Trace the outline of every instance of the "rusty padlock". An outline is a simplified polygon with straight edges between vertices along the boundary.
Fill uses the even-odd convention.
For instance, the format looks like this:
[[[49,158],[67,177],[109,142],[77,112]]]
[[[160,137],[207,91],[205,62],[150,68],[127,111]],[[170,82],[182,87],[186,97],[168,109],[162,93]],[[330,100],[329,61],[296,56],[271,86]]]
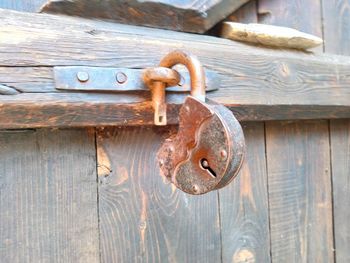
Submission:
[[[221,105],[205,99],[205,76],[203,68],[196,57],[181,51],[173,51],[164,57],[161,61],[160,66],[170,68],[177,64],[182,64],[186,66],[190,74],[191,80],[191,95],[186,98],[184,103],[181,107],[179,115],[179,126],[177,134],[167,139],[162,145],[158,153],[159,165],[164,175],[177,187],[186,193],[198,195],[221,188],[225,186],[234,179],[240,169],[245,151],[245,143],[242,128],[230,110]],[[158,85],[157,83],[156,88],[165,90],[165,85]],[[157,98],[154,101],[166,100],[163,94],[161,99]],[[160,93],[158,90],[153,96]]]

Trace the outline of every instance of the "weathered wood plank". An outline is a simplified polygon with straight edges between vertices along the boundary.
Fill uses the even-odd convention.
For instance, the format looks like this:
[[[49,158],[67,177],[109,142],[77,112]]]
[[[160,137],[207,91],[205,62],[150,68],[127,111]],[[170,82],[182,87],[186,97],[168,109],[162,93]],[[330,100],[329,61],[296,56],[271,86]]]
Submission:
[[[325,49],[326,52],[335,54],[344,55],[350,55],[350,0],[327,0],[323,2],[323,25],[324,29]]]
[[[194,32],[202,33],[209,29],[221,20],[247,2],[249,0],[207,0],[203,1],[181,0],[159,0],[145,1],[131,0],[127,1],[123,0],[102,1],[80,0],[57,0],[55,1],[48,1],[46,5],[42,7],[43,12],[67,14],[68,15],[95,18],[99,18],[112,20],[128,24],[152,26],[153,27],[170,29],[179,31]]]
[[[256,0],[252,0],[245,4],[241,7],[235,12],[228,16],[225,20],[226,21],[238,22],[245,23],[257,23],[257,2]]]
[[[335,255],[337,262],[341,263],[350,262],[350,256],[349,249],[350,245],[350,226],[349,221],[350,215],[349,211],[350,203],[350,185],[349,181],[350,169],[350,120],[330,121],[331,148],[333,191],[333,205],[334,231]],[[323,7],[323,19],[325,46],[325,52],[330,53],[346,55],[350,55],[350,0],[328,0],[322,1]]]
[[[350,120],[339,120],[335,121],[331,121],[331,128],[332,166],[333,189],[334,223],[335,247],[336,259],[338,263],[343,263],[350,262],[350,255],[349,251],[350,241],[350,222],[349,224],[350,212],[349,208],[350,206]]]
[[[99,122],[90,122],[90,125],[98,126],[103,124],[122,125],[132,112],[121,109],[112,120],[104,116],[104,109],[111,109],[111,104],[120,102],[127,103],[126,108],[138,108],[137,103],[148,103],[150,96],[121,94],[108,96],[97,94],[80,94],[64,93],[58,96],[26,93],[36,93],[55,92],[51,66],[64,65],[80,65],[140,68],[157,65],[162,56],[171,50],[180,48],[197,55],[205,67],[219,73],[221,77],[220,89],[212,93],[208,93],[208,97],[231,108],[246,120],[333,118],[350,117],[350,74],[350,59],[343,57],[314,55],[295,51],[276,50],[246,45],[232,41],[217,38],[116,24],[68,17],[57,17],[53,15],[21,13],[13,11],[0,11],[0,21],[3,25],[0,29],[0,84],[15,88],[23,93],[15,96],[0,96],[2,128],[29,127],[26,112],[31,112],[30,119],[39,121],[41,117],[52,120],[53,126],[80,126],[85,124],[84,116],[78,115],[86,111],[98,116]],[[54,123],[62,111],[76,116],[74,121]],[[176,109],[183,100],[183,96],[173,96],[169,99]],[[81,100],[79,113],[69,101],[76,101],[77,97]],[[144,124],[143,119],[135,116],[128,124]],[[37,112],[36,99],[41,103],[46,100],[45,108]],[[176,122],[177,112],[170,110],[168,117]],[[148,106],[143,114],[151,118],[152,110]],[[36,127],[48,126],[43,122],[31,122]],[[16,100],[22,109],[17,111],[14,105]],[[61,103],[62,107],[57,108],[57,103]]]
[[[84,130],[60,130],[56,131],[42,130],[34,131],[11,132],[0,132],[0,252],[1,262],[99,262],[99,249],[96,172],[96,158],[94,146],[94,133],[88,133]]]
[[[188,195],[176,189],[161,176],[156,159],[156,153],[166,133],[158,128],[123,128],[107,129],[99,131],[97,140],[99,173],[99,192],[101,239],[101,258],[103,262],[220,262],[220,231],[217,193],[213,192],[199,197]]]
[[[311,121],[307,122],[266,122],[266,137],[269,199],[271,238],[271,248],[272,262],[333,262],[332,204],[331,189],[329,135],[327,121]]]
[[[289,27],[299,30],[303,32],[311,34],[322,38],[321,13],[321,0],[317,0],[297,1],[299,0],[290,1],[276,0],[278,1],[263,0],[259,0],[259,5],[258,14],[260,23]],[[313,50],[320,52],[322,52],[322,47],[318,47]]]
[[[266,136],[268,179],[271,238],[271,250],[272,262],[334,262],[333,247],[333,236],[330,167],[328,121],[315,121],[313,122],[279,122],[266,123]],[[259,6],[260,22],[290,27],[309,33],[320,36],[322,31],[321,18],[321,6],[319,0],[297,1],[288,1],[278,0],[271,2],[262,0]]]
[[[240,172],[235,181],[219,192],[222,245],[222,263],[231,262],[235,263],[246,262],[271,262],[270,255],[269,223],[268,214],[267,185],[265,145],[264,123],[244,123],[243,126],[247,149],[245,160]],[[245,23],[253,23],[257,22],[256,1],[250,1],[229,17],[228,20]]]
[[[0,96],[0,129],[51,127],[104,126],[124,126],[153,125],[153,111],[149,94],[127,95],[122,96],[106,94],[83,94],[51,93],[43,94],[27,93],[18,95],[4,96]],[[349,108],[342,106],[303,106],[273,105],[275,106],[261,105],[243,105],[239,107],[227,105],[240,121],[265,120],[288,119],[311,119],[326,116],[330,118],[345,118],[349,116]],[[178,97],[169,96],[167,100],[168,124],[178,124],[179,109],[182,102]],[[148,98],[147,102],[143,101]]]
[[[222,262],[231,262],[235,263],[246,262],[271,262],[270,255],[269,222],[268,215],[267,182],[265,148],[264,123],[245,123],[243,125],[247,148],[246,158],[241,171],[235,180],[229,185],[220,191],[219,195],[221,216],[222,248]]]

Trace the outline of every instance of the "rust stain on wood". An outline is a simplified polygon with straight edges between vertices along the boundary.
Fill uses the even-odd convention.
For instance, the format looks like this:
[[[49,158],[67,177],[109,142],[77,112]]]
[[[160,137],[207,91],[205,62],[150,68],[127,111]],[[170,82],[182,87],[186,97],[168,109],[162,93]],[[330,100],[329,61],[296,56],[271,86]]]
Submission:
[[[147,193],[146,195],[144,191],[141,191],[141,206],[140,221],[139,225],[140,233],[140,246],[142,250],[143,254],[147,247],[145,244],[145,233],[147,226],[147,213],[148,207],[147,209],[148,204]]]
[[[111,167],[111,163],[107,154],[105,150],[101,144],[98,144],[97,147],[97,169],[98,177],[107,177],[111,174],[112,170]]]
[[[252,187],[251,174],[249,167],[246,162],[245,162],[242,168],[242,171],[241,176],[243,177],[241,181],[240,179],[241,195],[242,197],[246,197],[248,199],[254,210],[257,210],[256,205],[254,200],[254,196]],[[241,203],[241,206],[243,206],[243,203]]]

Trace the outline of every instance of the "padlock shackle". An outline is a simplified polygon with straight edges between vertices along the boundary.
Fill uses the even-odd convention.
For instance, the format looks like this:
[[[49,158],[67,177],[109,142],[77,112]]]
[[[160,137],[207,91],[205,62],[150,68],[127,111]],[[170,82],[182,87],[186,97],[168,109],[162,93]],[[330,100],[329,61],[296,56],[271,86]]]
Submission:
[[[160,66],[163,67],[171,68],[177,64],[181,64],[185,66],[188,70],[190,75],[191,85],[191,96],[195,97],[201,101],[205,102],[206,85],[205,82],[205,73],[203,68],[200,62],[196,56],[187,53],[181,50],[176,50],[171,52],[161,59]]]

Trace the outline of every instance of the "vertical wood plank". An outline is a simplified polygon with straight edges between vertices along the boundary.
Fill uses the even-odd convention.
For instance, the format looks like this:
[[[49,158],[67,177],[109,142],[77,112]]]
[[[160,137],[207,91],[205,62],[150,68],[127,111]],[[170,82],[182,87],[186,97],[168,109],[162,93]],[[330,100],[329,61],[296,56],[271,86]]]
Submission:
[[[258,9],[258,15],[260,23],[282,26],[291,27],[312,34],[322,37],[322,27],[320,26],[321,20],[321,5],[320,0],[294,0],[290,1],[278,0],[259,0]]]
[[[0,132],[0,262],[99,262],[99,245],[97,205],[96,164],[94,142],[94,133],[88,133],[84,130],[66,130],[58,131],[41,130],[37,131],[11,132]]]
[[[107,129],[98,133],[99,192],[101,243],[101,254],[102,262],[220,262],[221,258],[220,230],[218,201],[216,191],[202,196],[191,196],[176,189],[161,176],[156,158],[156,154],[165,135],[159,128],[123,128]]]
[[[265,155],[265,146],[264,123],[246,123],[243,125],[247,148],[246,158],[239,174],[235,180],[229,185],[220,191],[220,202],[222,233],[222,238],[223,262],[232,262],[236,263],[243,262],[270,262],[270,250],[269,227],[268,211],[267,188],[266,162]]]
[[[325,48],[325,52],[341,55],[350,55],[350,0],[323,0],[322,4],[323,6],[323,20]]]
[[[222,262],[232,262],[236,263],[245,262],[271,262],[270,253],[270,244],[267,191],[267,181],[266,168],[264,123],[246,123],[243,125],[246,142],[247,150],[245,161],[237,178],[230,185],[219,191],[221,225],[222,239]],[[250,1],[230,16],[226,20],[244,23],[257,23],[257,5],[256,1]]]
[[[272,262],[333,262],[332,208],[329,146],[328,121],[310,121],[301,123],[293,122],[266,123],[266,137],[270,215],[272,258]]]
[[[338,120],[330,122],[331,146],[332,173],[333,191],[333,206],[335,251],[337,263],[345,263],[350,262],[350,255],[349,251],[350,245],[350,222],[349,224],[350,212],[349,208],[350,206],[350,120]],[[350,55],[350,0],[323,0],[323,18],[325,48],[325,52],[342,55]]]
[[[311,34],[315,35],[322,38],[321,11],[321,0],[293,0],[289,1],[281,0],[259,0],[258,7],[258,19],[259,23],[269,24],[273,25],[289,27]],[[319,52],[323,51],[323,47],[318,47],[312,50]]]
[[[47,0],[0,0],[0,8],[9,9],[20,11],[31,12],[38,12],[43,4],[47,2]]]
[[[345,263],[350,262],[350,254],[349,250],[350,246],[350,201],[350,121],[340,120],[332,120],[331,123],[332,170],[333,188],[334,223],[336,257],[337,263]]]
[[[232,14],[229,16],[228,16],[226,20],[229,21],[244,23],[257,23],[257,10],[256,8],[257,4],[255,0],[252,0],[245,4]]]
[[[269,122],[266,126],[266,139],[270,219],[271,252],[272,262],[334,262],[333,247],[331,181],[330,175],[329,136],[328,121],[315,121],[313,122]],[[259,22],[295,28],[304,32],[322,37],[321,0],[309,0],[303,1],[299,0],[289,1],[277,0],[273,1],[265,0],[259,0],[258,8]],[[314,51],[322,52],[324,48],[320,47]]]

